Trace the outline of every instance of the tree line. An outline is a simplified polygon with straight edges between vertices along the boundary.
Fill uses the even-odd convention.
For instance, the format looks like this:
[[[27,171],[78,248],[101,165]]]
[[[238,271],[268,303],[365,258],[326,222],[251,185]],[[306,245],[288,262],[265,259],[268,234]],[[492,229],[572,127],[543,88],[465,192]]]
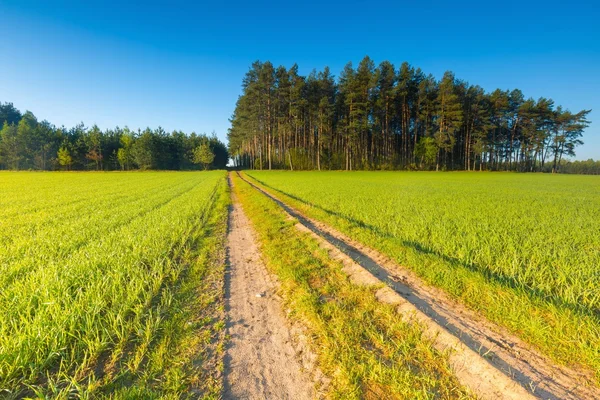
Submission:
[[[225,168],[229,159],[227,147],[214,135],[199,134],[176,131],[169,133],[160,128],[133,131],[126,127],[102,130],[96,125],[88,128],[82,123],[70,129],[63,127],[58,128],[46,121],[38,121],[34,114],[28,111],[23,114],[10,103],[0,103],[0,169],[23,170],[127,170],[135,169],[182,170],[205,168]]]
[[[576,147],[582,144],[582,135],[589,122],[587,116],[591,110],[572,112],[554,104],[550,98],[526,98],[519,89],[486,91],[480,87],[456,78],[452,72],[446,72],[440,80],[405,62],[398,69],[387,60],[377,66],[366,56],[355,69],[349,62],[336,80],[328,67],[319,72],[314,71],[307,76],[299,75],[297,65],[287,68],[260,61],[254,62],[242,81],[243,94],[238,98],[228,134],[230,155],[238,167],[260,169],[413,169],[480,170],[558,171],[566,156],[574,156]]]
[[[581,160],[569,161],[563,160],[559,168],[562,173],[577,174],[600,175],[600,160],[587,159],[589,160]]]

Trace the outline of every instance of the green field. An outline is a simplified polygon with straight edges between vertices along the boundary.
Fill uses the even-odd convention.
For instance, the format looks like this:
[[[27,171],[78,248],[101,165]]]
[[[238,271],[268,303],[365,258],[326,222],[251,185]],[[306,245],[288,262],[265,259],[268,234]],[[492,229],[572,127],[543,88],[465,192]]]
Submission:
[[[223,330],[222,307],[223,242],[229,198],[224,172],[158,173],[0,173],[0,397],[83,395],[97,397],[108,393],[122,397],[145,398],[168,395],[177,397],[183,390],[218,396],[220,385],[213,376],[220,368],[218,338]]]
[[[225,172],[165,172],[59,173],[0,172],[0,398],[219,398],[223,393],[225,343],[225,240],[230,194]],[[488,319],[507,328],[560,363],[592,370],[600,384],[600,197],[600,177],[499,173],[317,172],[248,171],[242,174],[309,216],[332,225],[349,236],[384,253]],[[307,234],[299,231],[278,205],[232,173],[234,191],[255,232],[264,263],[281,285],[279,293],[288,317],[307,328],[307,339],[323,373],[329,378],[328,399],[391,398],[467,398],[474,394],[454,374],[446,353],[436,350],[431,339],[424,338],[422,327],[403,319],[392,305],[380,303],[375,294],[379,286],[367,288],[350,282],[340,263]]]
[[[434,173],[358,172],[276,172],[248,171],[249,175],[312,217],[329,223],[355,239],[376,248],[416,272],[428,282],[441,288],[490,319],[507,327],[558,361],[571,365],[582,364],[593,369],[600,381],[600,185],[600,178],[593,176],[575,176],[461,173],[439,174]]]

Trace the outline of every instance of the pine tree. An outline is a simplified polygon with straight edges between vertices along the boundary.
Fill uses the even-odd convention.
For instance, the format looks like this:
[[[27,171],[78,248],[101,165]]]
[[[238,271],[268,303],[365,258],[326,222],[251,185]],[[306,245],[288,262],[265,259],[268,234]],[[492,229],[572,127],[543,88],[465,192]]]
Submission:
[[[71,166],[73,163],[73,159],[70,152],[67,147],[68,146],[63,146],[58,150],[57,157],[59,165],[63,166],[64,167],[68,170],[70,170]]]
[[[456,134],[462,123],[463,115],[462,106],[459,97],[456,92],[456,84],[454,75],[450,72],[446,72],[439,85],[439,99],[437,115],[438,131],[435,135],[436,142],[440,151],[438,155],[438,161],[435,169],[438,171],[442,152],[446,159],[448,154],[452,150],[456,141]]]

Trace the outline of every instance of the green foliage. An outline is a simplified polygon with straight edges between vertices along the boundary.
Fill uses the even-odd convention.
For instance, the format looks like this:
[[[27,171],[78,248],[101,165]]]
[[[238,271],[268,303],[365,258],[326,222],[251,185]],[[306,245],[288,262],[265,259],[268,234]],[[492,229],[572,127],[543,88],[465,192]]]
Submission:
[[[492,174],[457,173],[440,175],[433,173],[358,172],[354,173],[268,172],[251,171],[250,175],[277,191],[289,202],[312,217],[328,222],[351,237],[377,249],[403,265],[412,269],[428,283],[442,288],[468,306],[509,329],[560,362],[589,367],[600,379],[600,359],[597,352],[600,347],[600,275],[597,270],[600,263],[600,234],[596,221],[600,220],[600,179],[595,176]]]
[[[61,166],[65,167],[69,170],[71,166],[73,162],[73,161],[72,157],[68,148],[63,146],[59,149],[57,154],[58,162]]]
[[[17,126],[14,124],[5,124],[0,132],[0,160],[3,164],[12,169],[18,169],[23,158],[22,153],[22,144],[18,134]]]
[[[134,162],[139,168],[143,170],[156,168],[158,153],[155,138],[150,130],[148,129],[139,136],[133,145],[131,151]]]
[[[559,169],[561,173],[578,174],[585,174],[600,175],[600,160],[596,161],[589,159],[584,161],[571,161],[563,160],[559,165]]]
[[[415,148],[415,155],[420,161],[422,167],[425,166],[430,167],[435,165],[436,160],[438,152],[438,148],[436,142],[433,138],[429,137],[425,137],[420,140]]]
[[[418,164],[418,144],[424,139],[434,139],[438,150],[436,167],[446,170],[459,169],[545,171],[545,165],[553,160],[554,170],[558,172],[562,157],[573,155],[589,122],[586,118],[590,110],[573,113],[556,106],[550,98],[526,99],[520,90],[486,92],[480,87],[456,78],[452,72],[447,71],[439,81],[405,62],[397,69],[387,60],[376,66],[367,55],[355,69],[351,62],[345,66],[336,83],[327,67],[321,72],[314,71],[307,76],[298,76],[298,66],[274,68],[270,62],[255,62],[243,79],[243,92],[237,102],[228,134],[230,152],[236,166],[254,169],[411,169]],[[429,168],[429,160],[422,165]]]
[[[78,170],[153,169],[169,170],[195,169],[190,154],[201,143],[208,143],[215,157],[212,163],[215,168],[224,169],[229,161],[227,147],[213,134],[209,136],[204,134],[200,135],[193,133],[189,135],[179,131],[165,132],[162,128],[133,132],[126,128],[117,128],[103,131],[95,125],[89,129],[80,124],[70,129],[57,128],[46,121],[39,122],[30,111],[21,115],[10,103],[0,104],[0,134],[0,169],[20,170],[25,169],[45,170],[62,169],[67,166],[58,157],[59,150],[64,147],[70,152],[71,160],[67,167]]]
[[[103,143],[103,136],[101,131],[97,125],[94,125],[92,128],[84,138],[85,143],[87,150],[85,157],[90,160],[94,161],[96,170],[102,169],[102,162],[104,158],[102,153]]]
[[[204,143],[194,149],[193,154],[193,162],[196,164],[202,164],[206,171],[213,162],[215,158],[215,154],[212,151],[207,143]]]
[[[127,128],[126,128],[123,134],[120,138],[120,143],[122,147],[117,150],[117,159],[122,170],[129,170],[134,162],[132,151],[134,140],[134,138]]]
[[[2,261],[0,311],[0,397],[78,398],[137,397],[136,393],[145,398],[183,398],[191,393],[216,399],[221,392],[219,373],[222,358],[223,322],[219,308],[224,270],[223,244],[225,239],[229,195],[224,172],[197,173],[43,174],[0,172],[1,202],[0,257]]]
[[[0,130],[6,124],[10,125],[13,124],[17,125],[22,117],[21,112],[14,107],[12,103],[4,103],[0,102]]]
[[[461,101],[459,94],[460,87],[457,83],[453,74],[448,71],[444,75],[439,84],[438,97],[437,124],[439,129],[434,135],[435,143],[440,150],[444,150],[444,155],[449,154],[455,146],[457,137],[456,133],[461,127],[463,120],[463,111]],[[436,165],[437,170],[440,165]]]

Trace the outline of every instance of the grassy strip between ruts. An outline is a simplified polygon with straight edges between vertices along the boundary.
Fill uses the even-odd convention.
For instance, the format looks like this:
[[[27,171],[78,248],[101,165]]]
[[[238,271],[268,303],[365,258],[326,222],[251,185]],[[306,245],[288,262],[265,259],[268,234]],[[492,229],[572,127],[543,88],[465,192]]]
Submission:
[[[286,307],[290,308],[292,318],[300,320],[308,329],[311,335],[311,346],[318,356],[320,369],[332,379],[328,389],[328,397],[337,399],[430,398],[469,398],[468,391],[460,385],[449,367],[446,356],[433,349],[430,341],[423,337],[421,327],[404,322],[393,307],[377,301],[373,288],[363,287],[350,283],[349,278],[342,272],[340,263],[331,259],[312,237],[295,229],[295,222],[285,218],[286,214],[272,201],[232,174],[234,182],[234,190],[257,233],[262,253],[269,270],[277,275]]]
[[[423,252],[402,244],[400,240],[388,237],[382,238],[380,234],[359,223],[327,211],[313,205],[305,199],[296,198],[268,185],[266,189],[271,191],[281,199],[309,217],[325,222],[352,238],[385,254],[395,261],[412,269],[429,284],[439,287],[469,307],[481,313],[490,320],[506,327],[526,341],[532,344],[556,361],[568,365],[589,367],[595,374],[596,384],[600,384],[600,332],[598,315],[592,311],[585,311],[562,305],[549,299],[541,297],[521,287],[511,287],[496,281],[480,271],[474,271],[464,266],[460,262],[446,259],[432,252]],[[264,183],[251,176],[251,180],[260,186],[265,187]]]

